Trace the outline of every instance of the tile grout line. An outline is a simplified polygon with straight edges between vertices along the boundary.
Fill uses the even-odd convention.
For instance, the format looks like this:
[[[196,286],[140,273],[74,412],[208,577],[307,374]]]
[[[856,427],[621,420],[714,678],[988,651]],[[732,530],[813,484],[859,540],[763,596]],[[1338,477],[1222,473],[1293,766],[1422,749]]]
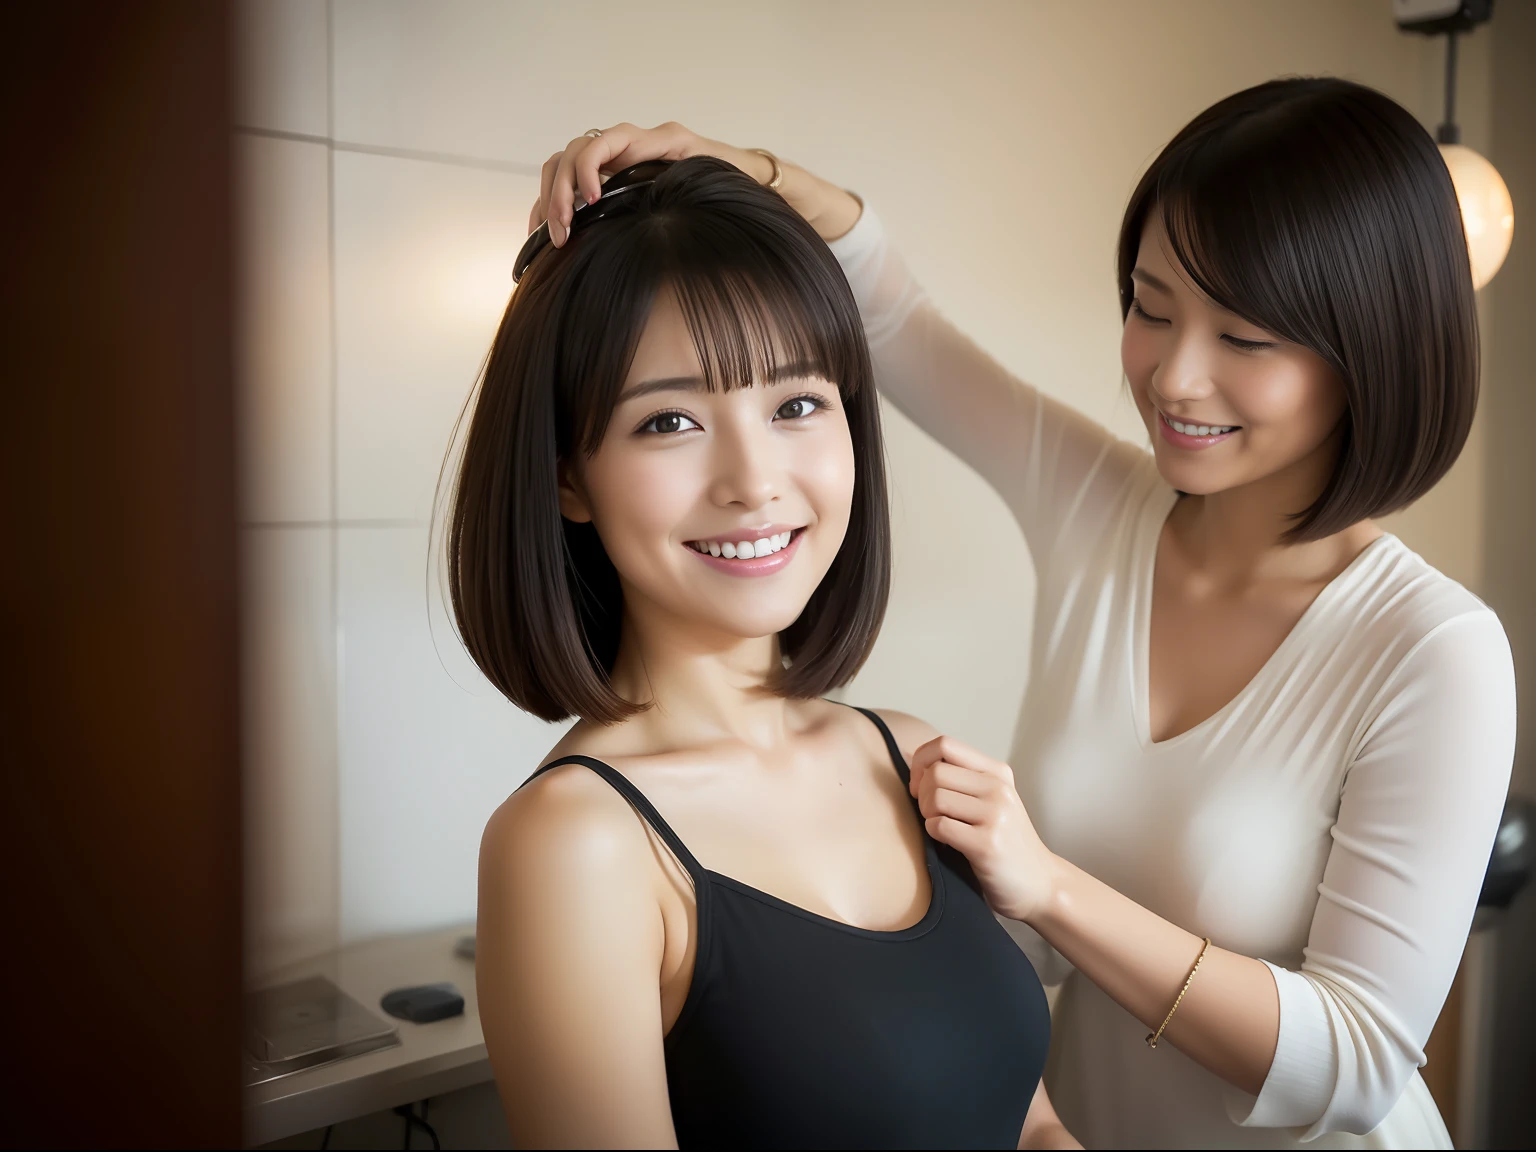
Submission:
[[[366,144],[278,129],[244,125],[236,125],[233,130],[241,135],[323,145],[335,151],[442,164],[456,167],[536,177],[541,175],[541,166],[513,161],[503,161],[486,158],[418,149]]]
[[[334,518],[315,520],[255,520],[238,522],[237,528],[241,530],[285,530],[359,528],[388,529],[415,528],[427,526],[430,522],[420,518],[361,517],[344,519]]]
[[[327,136],[247,124],[234,124],[231,129],[233,133],[239,136],[316,144],[329,146],[332,140]]]
[[[330,457],[329,464],[330,526],[329,530],[331,634],[333,666],[331,715],[333,724],[332,741],[333,754],[331,784],[333,811],[331,853],[332,947],[340,946],[343,925],[342,888],[342,716],[344,645],[340,619],[339,558],[339,414],[336,225],[336,182],[334,106],[334,0],[325,0],[326,72],[327,242],[330,355],[329,405],[330,409]]]

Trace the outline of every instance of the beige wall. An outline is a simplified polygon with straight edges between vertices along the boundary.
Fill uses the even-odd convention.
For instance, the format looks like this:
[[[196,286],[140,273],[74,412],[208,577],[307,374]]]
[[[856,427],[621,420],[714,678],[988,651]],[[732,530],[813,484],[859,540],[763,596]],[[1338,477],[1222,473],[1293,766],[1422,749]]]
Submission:
[[[240,134],[246,195],[247,553],[252,966],[257,970],[347,938],[447,922],[473,914],[475,845],[486,814],[541,758],[558,731],[516,713],[493,694],[459,652],[428,584],[428,517],[438,461],[504,302],[539,164],[569,136],[616,121],[678,119],[709,135],[777,150],[867,195],[941,306],[1013,370],[1137,439],[1141,429],[1120,388],[1112,244],[1125,197],[1150,156],[1196,111],[1233,90],[1285,73],[1336,73],[1382,87],[1432,124],[1440,97],[1438,50],[1395,31],[1386,0],[1164,0],[1160,3],[584,3],[410,3],[251,0],[244,42],[250,66]],[[1024,683],[1033,579],[1021,538],[996,496],[894,413],[887,424],[895,496],[896,586],[885,634],[849,698],[909,710],[997,754],[1008,748]],[[1481,583],[1481,449],[1476,442],[1451,479],[1394,526],[1435,563],[1475,587]],[[1465,45],[1462,102],[1467,142],[1481,147],[1488,131],[1485,33]]]

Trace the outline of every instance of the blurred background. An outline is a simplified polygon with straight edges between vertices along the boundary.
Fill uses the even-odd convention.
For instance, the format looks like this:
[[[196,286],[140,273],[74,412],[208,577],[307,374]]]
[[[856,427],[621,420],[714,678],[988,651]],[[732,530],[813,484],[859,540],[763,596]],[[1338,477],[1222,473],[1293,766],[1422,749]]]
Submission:
[[[32,403],[41,435],[19,449],[15,494],[50,476],[32,513],[43,564],[7,576],[6,619],[57,675],[8,704],[33,760],[34,836],[75,861],[24,904],[41,924],[72,877],[114,907],[129,880],[163,916],[137,920],[145,957],[201,955],[202,973],[177,972],[188,1013],[197,981],[226,1006],[209,1027],[238,1029],[236,966],[256,985],[381,941],[458,928],[474,918],[477,841],[487,815],[540,761],[562,730],[517,712],[490,688],[460,649],[443,608],[432,529],[434,494],[448,441],[511,289],[510,273],[545,158],[589,127],[677,120],[707,136],[775,151],[863,195],[941,307],[1013,371],[1134,440],[1145,436],[1121,385],[1113,259],[1119,216],[1140,172],[1181,125],[1220,96],[1282,74],[1337,74],[1380,88],[1435,128],[1444,106],[1445,41],[1399,31],[1389,0],[1100,0],[1068,5],[1020,0],[586,3],[249,0],[242,4],[67,5],[17,26],[34,94],[7,80],[7,121],[56,165],[11,218],[34,238],[10,271],[27,303],[6,311],[39,368],[6,391],[61,380]],[[1463,141],[1498,166],[1523,222],[1504,268],[1480,294],[1484,395],[1472,439],[1449,478],[1386,526],[1500,612],[1524,683],[1536,676],[1536,592],[1531,587],[1536,408],[1531,317],[1536,311],[1536,2],[1500,0],[1493,20],[1460,39],[1457,112]],[[845,698],[910,711],[1000,757],[1007,753],[1025,683],[1034,575],[1015,523],[976,476],[887,408],[896,549],[892,606],[875,654]],[[1491,932],[1476,935],[1425,1069],[1460,1146],[1524,1147],[1536,1134],[1530,1090],[1536,1062],[1536,912],[1528,892]],[[136,765],[142,815],[133,828],[79,831],[79,803],[122,776],[100,760]],[[185,463],[157,489],[125,487],[113,453]],[[165,623],[112,640],[77,611],[84,596],[127,618]],[[172,678],[134,652],[162,648],[177,627],[198,632]],[[172,489],[197,496],[151,546],[132,517],[160,523]],[[164,329],[135,369],[111,333],[143,332],[153,317]],[[169,702],[126,737],[118,714],[160,690]],[[1536,794],[1528,708],[1513,787]],[[161,736],[191,718],[209,731],[175,759]],[[126,582],[84,580],[124,565],[144,574],[149,616]],[[191,332],[206,345],[200,363],[160,361]],[[111,951],[101,933],[75,925],[68,947]],[[115,654],[94,678],[70,671],[106,646]],[[95,269],[112,244],[128,252],[114,279]],[[164,973],[146,958],[134,978],[150,988]],[[99,979],[103,959],[73,959],[84,979]],[[132,835],[136,848],[116,857],[111,837]],[[203,423],[166,416],[194,406]]]

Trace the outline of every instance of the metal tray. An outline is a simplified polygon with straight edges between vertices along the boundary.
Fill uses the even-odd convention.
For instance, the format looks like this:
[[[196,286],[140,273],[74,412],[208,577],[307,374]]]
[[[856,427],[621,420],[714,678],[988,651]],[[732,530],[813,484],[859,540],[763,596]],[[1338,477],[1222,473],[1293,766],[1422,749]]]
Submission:
[[[251,992],[247,995],[244,1079],[247,1086],[266,1082],[343,1059],[399,1045],[398,1029],[364,1008],[325,977],[315,977]]]

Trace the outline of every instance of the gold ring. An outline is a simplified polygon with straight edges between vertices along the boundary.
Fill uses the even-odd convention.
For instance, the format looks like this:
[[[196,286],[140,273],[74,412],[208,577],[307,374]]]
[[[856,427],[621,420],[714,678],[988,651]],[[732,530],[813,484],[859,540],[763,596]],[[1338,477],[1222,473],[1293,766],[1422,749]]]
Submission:
[[[586,131],[583,135],[586,137],[596,139],[602,137],[603,133],[600,129],[593,128]]]

